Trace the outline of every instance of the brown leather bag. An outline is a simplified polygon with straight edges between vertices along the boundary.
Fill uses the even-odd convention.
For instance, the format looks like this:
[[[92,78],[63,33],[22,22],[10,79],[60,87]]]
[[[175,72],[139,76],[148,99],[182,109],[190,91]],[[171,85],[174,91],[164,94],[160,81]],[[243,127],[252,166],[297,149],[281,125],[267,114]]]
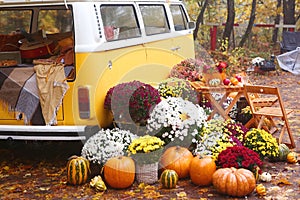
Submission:
[[[72,46],[65,46],[61,48],[60,54],[57,59],[56,62],[59,63],[63,63],[68,66],[69,65],[73,65],[74,63],[74,47]]]

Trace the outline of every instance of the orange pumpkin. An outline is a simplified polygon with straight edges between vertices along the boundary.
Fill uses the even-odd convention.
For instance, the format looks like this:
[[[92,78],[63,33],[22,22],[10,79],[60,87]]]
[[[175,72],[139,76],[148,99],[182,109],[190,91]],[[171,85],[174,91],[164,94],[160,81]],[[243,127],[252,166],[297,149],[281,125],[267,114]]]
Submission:
[[[214,160],[210,157],[206,156],[207,157],[195,156],[192,160],[190,166],[190,172],[189,172],[192,183],[193,183],[200,186],[206,186],[211,185],[212,181],[212,177],[214,173],[216,170],[216,165]]]
[[[124,156],[120,156],[118,157],[114,157],[109,159],[105,164],[103,170],[105,180],[107,184],[113,188],[120,189],[126,188],[132,185],[134,181],[135,177],[135,164],[132,158]]]
[[[286,158],[288,163],[292,163],[293,164],[298,162],[298,156],[296,152],[290,152],[288,153]]]
[[[172,146],[174,147],[169,147],[162,155],[160,159],[160,164],[163,169],[170,169],[176,171],[176,174],[177,172],[179,178],[185,178],[189,176],[190,163],[193,158],[193,156],[192,154],[187,148],[178,146]]]
[[[254,191],[254,190],[256,186],[256,182],[255,178],[253,174],[250,170],[242,168],[237,169],[233,167],[229,168],[221,168],[216,171],[213,175],[213,178],[212,183],[219,193],[237,197],[242,197],[247,195]]]

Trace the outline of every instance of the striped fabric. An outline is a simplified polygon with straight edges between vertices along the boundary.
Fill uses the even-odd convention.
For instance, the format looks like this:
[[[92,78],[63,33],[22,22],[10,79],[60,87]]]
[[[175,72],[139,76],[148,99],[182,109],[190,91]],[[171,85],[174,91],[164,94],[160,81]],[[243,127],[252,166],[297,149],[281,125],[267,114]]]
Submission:
[[[0,99],[4,104],[9,106],[9,109],[13,111],[18,112],[24,113],[25,117],[24,119],[26,124],[29,122],[37,108],[39,103],[39,99],[38,90],[36,83],[36,76],[32,67],[10,67],[4,68],[3,66],[0,70]]]
[[[37,86],[36,74],[33,67],[0,67],[0,104],[2,103],[3,105],[8,106],[11,111],[19,112],[24,114],[25,118],[24,119],[25,124],[28,124],[32,118],[34,114],[38,108],[40,101],[39,94],[39,90]],[[66,77],[71,71],[73,67],[64,67]]]

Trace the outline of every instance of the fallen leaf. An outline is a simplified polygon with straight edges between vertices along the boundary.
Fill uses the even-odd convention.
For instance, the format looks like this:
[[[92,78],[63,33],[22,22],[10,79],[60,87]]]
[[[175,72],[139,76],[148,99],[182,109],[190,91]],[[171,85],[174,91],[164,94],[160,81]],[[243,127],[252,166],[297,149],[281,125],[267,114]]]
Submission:
[[[46,191],[50,190],[50,187],[40,187],[39,190],[42,191]]]
[[[277,185],[281,186],[284,185],[292,185],[292,183],[291,183],[287,180],[288,179],[282,178],[277,181]]]
[[[26,173],[23,177],[23,178],[30,177],[31,177],[31,173]]]
[[[147,185],[144,183],[140,183],[138,186],[138,188],[143,190]]]
[[[134,196],[135,194],[135,192],[131,190],[130,191],[126,191],[125,194],[130,196]]]
[[[9,175],[7,174],[0,174],[0,179],[7,177],[9,177]]]
[[[208,188],[202,188],[198,190],[198,193],[201,194],[208,192]]]
[[[187,194],[184,192],[180,192],[176,194],[177,197],[181,199],[186,199],[187,198]]]

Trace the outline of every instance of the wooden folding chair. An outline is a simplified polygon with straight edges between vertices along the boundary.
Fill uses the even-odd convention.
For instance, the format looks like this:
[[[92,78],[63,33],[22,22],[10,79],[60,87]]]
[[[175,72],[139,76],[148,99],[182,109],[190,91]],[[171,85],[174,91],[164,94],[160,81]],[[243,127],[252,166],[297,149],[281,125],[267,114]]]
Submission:
[[[252,101],[256,108],[257,107],[266,107],[273,106],[277,101],[278,103],[278,97],[263,97],[256,93],[254,94],[252,94],[250,98],[252,98]],[[248,128],[252,126],[255,122],[254,118],[251,119],[244,125]]]
[[[278,97],[276,96],[271,96],[265,97],[267,96],[262,96],[258,93],[253,93],[251,96],[251,97],[253,100],[252,102],[258,107],[272,106],[273,105],[278,101]],[[246,78],[246,80],[247,80],[245,84],[248,85],[255,85],[248,79],[250,78]]]
[[[278,97],[276,96],[268,96],[268,97],[260,95],[259,93],[254,93],[249,97],[251,97],[253,104],[257,107],[262,107],[271,106],[275,104],[278,100]],[[248,128],[250,128],[255,122],[254,118],[251,119],[244,125]],[[247,82],[245,84],[249,85],[253,85],[253,84],[247,77]]]
[[[272,134],[279,130],[278,123],[275,122],[275,118],[278,120],[282,120],[283,126],[281,129],[278,140],[279,143],[282,143],[283,136],[286,130],[289,136],[290,144],[286,144],[295,149],[295,144],[290,128],[288,121],[287,116],[294,111],[291,109],[285,109],[283,103],[278,87],[263,86],[257,85],[244,85],[244,90],[245,96],[249,104],[252,114],[254,122],[257,128],[263,128]],[[259,104],[255,103],[255,98],[253,98],[253,94],[258,94],[262,98],[270,98],[277,97],[277,103],[267,104],[269,106],[264,106],[263,104]],[[264,126],[265,119],[268,119],[270,122],[269,126]]]

